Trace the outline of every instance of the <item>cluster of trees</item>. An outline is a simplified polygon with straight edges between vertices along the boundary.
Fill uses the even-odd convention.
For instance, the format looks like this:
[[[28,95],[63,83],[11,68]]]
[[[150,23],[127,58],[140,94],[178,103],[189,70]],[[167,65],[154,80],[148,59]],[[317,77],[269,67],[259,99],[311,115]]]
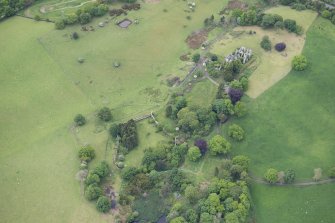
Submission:
[[[19,11],[31,5],[36,1],[32,0],[0,0],[0,19],[13,16],[14,15]]]
[[[335,23],[335,10],[332,8],[328,7],[325,3],[331,4],[331,5],[335,3],[330,0],[319,1],[307,0],[280,0],[280,4],[290,6],[290,7],[299,11],[307,9],[310,9],[316,11],[323,17],[326,19],[330,20],[334,25]]]
[[[246,222],[249,211],[251,205],[249,192],[246,180],[248,175],[247,172],[249,164],[249,159],[244,156],[238,156],[233,158],[233,160],[223,160],[222,166],[215,168],[216,175],[212,180],[208,187],[202,187],[192,184],[188,184],[183,192],[183,199],[179,199],[171,208],[167,217],[169,222],[180,223],[198,223],[196,222],[207,223],[220,222],[222,221],[232,223]]]
[[[129,151],[135,148],[138,144],[138,137],[136,123],[133,119],[132,119],[125,123],[115,124],[114,124],[110,127],[109,131],[111,135],[113,138],[117,138],[119,137],[121,144]]]
[[[93,3],[79,9],[74,13],[66,15],[64,19],[60,19],[55,22],[55,28],[58,29],[64,29],[66,25],[70,25],[74,24],[79,23],[83,25],[89,23],[92,19],[94,17],[100,17],[104,15],[108,12],[109,8],[107,4],[101,3]]]
[[[193,106],[188,108],[186,98],[183,96],[173,95],[168,105],[167,105],[165,113],[166,117],[170,118],[176,121],[179,128],[183,133],[196,135],[200,135],[204,136],[208,134],[215,123],[216,118],[214,112],[212,112],[210,108],[198,107]]]
[[[207,70],[209,74],[215,78],[222,76],[224,77],[224,80],[229,82],[233,80],[237,77],[241,70],[243,65],[241,61],[242,60],[235,60],[231,62],[227,62],[219,61],[217,57],[213,57],[213,55],[210,61],[207,62],[206,67]],[[216,60],[212,60],[213,58]]]
[[[282,29],[286,28],[289,32],[293,32],[299,35],[303,34],[303,30],[302,26],[298,25],[297,25],[295,20],[287,19],[284,20],[283,17],[277,14],[266,14],[261,11],[262,10],[257,10],[253,8],[244,11],[240,9],[234,9],[232,15],[232,17],[236,19],[237,24],[242,25],[240,26],[258,25],[266,29],[271,28]]]
[[[265,173],[264,175],[264,179],[269,183],[272,184],[279,183],[277,182],[289,184],[294,183],[296,175],[294,170],[290,169],[287,169],[289,170],[279,172],[279,171],[273,168],[269,168]]]

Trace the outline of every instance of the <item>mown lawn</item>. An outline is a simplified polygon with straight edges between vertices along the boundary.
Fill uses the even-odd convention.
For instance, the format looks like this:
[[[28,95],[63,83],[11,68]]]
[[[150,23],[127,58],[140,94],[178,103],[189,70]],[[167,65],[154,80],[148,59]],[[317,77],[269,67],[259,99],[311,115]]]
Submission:
[[[186,94],[186,99],[189,106],[196,106],[204,108],[208,108],[214,100],[217,92],[217,86],[212,83],[207,79],[206,79],[202,81],[194,84],[194,85],[190,92]]]

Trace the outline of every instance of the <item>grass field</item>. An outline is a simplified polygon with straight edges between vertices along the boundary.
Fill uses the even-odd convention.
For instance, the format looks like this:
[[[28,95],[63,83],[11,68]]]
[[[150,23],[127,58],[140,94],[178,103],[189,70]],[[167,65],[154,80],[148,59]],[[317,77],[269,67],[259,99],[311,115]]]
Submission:
[[[209,107],[215,98],[215,96],[217,92],[217,86],[216,86],[207,79],[204,80],[195,84],[189,93],[186,94],[186,99],[188,103],[189,106],[197,106],[207,108]]]
[[[265,170],[271,166],[280,169],[292,168],[296,170],[299,178],[311,178],[313,174],[313,169],[319,167],[326,169],[335,163],[335,157],[330,154],[334,154],[334,139],[333,135],[335,119],[332,115],[335,109],[335,105],[333,101],[334,94],[331,87],[335,84],[335,76],[333,75],[332,66],[335,38],[335,33],[328,21],[318,19],[312,26],[307,35],[307,41],[303,52],[311,63],[308,69],[303,72],[296,72],[292,71],[289,75],[258,98],[250,103],[249,114],[243,119],[236,121],[246,130],[247,138],[241,145],[237,146],[236,153],[244,153],[248,155],[252,158],[252,168],[255,173],[262,175]]]
[[[91,165],[95,165],[99,159],[104,157],[108,133],[102,131],[108,127],[96,122],[94,113],[99,107],[106,105],[112,108],[115,121],[124,121],[137,115],[148,112],[163,104],[168,95],[168,89],[165,85],[166,77],[172,75],[186,75],[185,70],[180,70],[186,63],[179,60],[179,56],[190,50],[184,41],[189,33],[202,26],[203,19],[212,14],[212,8],[221,8],[225,3],[212,0],[197,3],[201,9],[192,14],[192,20],[185,19],[188,14],[182,10],[187,9],[187,3],[183,1],[165,1],[159,4],[144,5],[140,12],[128,14],[130,19],[138,18],[141,23],[123,30],[110,23],[102,29],[87,33],[79,31],[80,27],[74,26],[62,31],[55,31],[53,24],[40,22],[19,18],[11,18],[1,23],[0,47],[1,98],[0,121],[1,125],[0,178],[0,196],[4,202],[0,203],[1,222],[113,222],[110,216],[98,214],[93,204],[86,201],[80,194],[80,185],[75,179],[75,174],[78,170],[77,150],[80,144],[91,143],[97,149],[97,158]],[[88,117],[88,125],[78,130],[78,142],[69,128],[76,113],[82,113]],[[81,38],[77,41],[71,41],[68,34],[77,30]],[[122,65],[119,69],[113,69],[114,60],[120,61]],[[80,65],[76,62],[78,57],[85,57],[85,63]],[[94,27],[104,18],[93,20]],[[166,8],[168,12],[162,12]]]
[[[291,69],[291,61],[294,56],[300,54],[303,48],[305,41],[305,35],[299,36],[293,33],[289,33],[284,30],[265,30],[259,27],[253,26],[248,26],[244,27],[236,27],[230,35],[229,34],[223,39],[214,45],[212,52],[221,55],[227,55],[234,51],[238,47],[244,46],[253,50],[254,55],[257,59],[256,61],[257,67],[250,77],[249,88],[247,92],[248,96],[255,98],[257,97],[287,75]],[[276,13],[280,15],[285,19],[295,19],[297,23],[303,26],[306,31],[311,24],[312,24],[317,15],[315,12],[307,10],[299,12],[288,7],[281,6],[270,9],[265,13]],[[260,46],[260,43],[264,35],[268,35],[272,43],[273,47],[272,51],[268,52],[264,51]],[[279,53],[274,49],[274,45],[279,42],[285,42],[287,47],[284,53]],[[256,31],[256,34],[250,35],[249,30]]]

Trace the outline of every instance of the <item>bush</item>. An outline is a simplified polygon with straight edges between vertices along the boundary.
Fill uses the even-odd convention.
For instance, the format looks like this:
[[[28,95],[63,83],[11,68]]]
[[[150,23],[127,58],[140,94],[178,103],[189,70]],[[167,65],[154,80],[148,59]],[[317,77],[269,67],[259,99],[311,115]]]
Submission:
[[[79,114],[75,116],[74,121],[77,126],[82,126],[86,124],[86,120],[84,116],[81,114]]]
[[[55,23],[55,27],[57,30],[61,30],[65,28],[65,25],[64,20],[57,20]]]
[[[282,42],[281,43],[277,43],[275,46],[275,49],[279,52],[283,52],[281,51],[285,50],[286,46],[286,44]]]
[[[187,156],[189,160],[194,162],[199,160],[201,156],[201,153],[199,148],[195,146],[191,146],[193,147],[190,147],[188,151]]]
[[[102,178],[106,177],[109,173],[110,172],[109,167],[106,161],[102,161],[94,170],[93,173],[97,174],[100,178]]]
[[[100,196],[101,196],[103,192],[101,188],[96,185],[92,184],[88,186],[85,191],[85,198],[90,201],[96,199]]]
[[[238,89],[230,88],[228,92],[230,98],[232,103],[235,104],[237,104],[235,103],[241,100],[239,99],[241,99],[243,95],[243,91],[240,89]]]
[[[235,140],[239,141],[243,140],[244,136],[244,130],[239,126],[235,124],[231,124],[233,125],[229,126],[228,133],[229,136]]]
[[[232,80],[234,81],[230,82],[229,87],[230,85],[230,88],[234,89],[238,89],[243,90],[243,87],[241,82],[237,80]]]
[[[40,21],[41,19],[42,18],[38,15],[35,15],[34,18],[35,21]]]
[[[295,171],[291,169],[289,169],[285,171],[285,174],[284,179],[285,183],[290,184],[294,182],[295,178]]]
[[[234,109],[234,114],[238,117],[244,117],[242,116],[246,115],[247,111],[247,109],[244,103],[240,101],[239,101],[235,104]]]
[[[88,161],[92,160],[95,156],[95,152],[93,148],[90,146],[85,146],[81,148],[78,153],[78,158],[79,156],[80,160],[84,161]]]
[[[284,23],[281,21],[277,21],[274,26],[276,29],[284,29]]]
[[[211,56],[211,61],[218,61],[218,56],[214,54],[212,55]]]
[[[195,141],[194,145],[199,148],[202,155],[202,156],[205,155],[206,151],[207,153],[208,147],[206,140],[200,139],[199,139]]]
[[[324,18],[329,19],[331,16],[331,12],[327,10],[323,10],[325,11],[322,11],[321,16]]]
[[[109,127],[109,132],[112,137],[115,138],[119,135],[120,135],[120,130],[121,132],[120,127],[120,125],[116,124],[112,124],[110,128]]]
[[[296,32],[297,26],[296,21],[291,19],[285,19],[284,22],[284,27],[290,32]]]
[[[302,55],[297,55],[299,56],[295,56],[292,61],[292,68],[297,71],[301,71],[305,70],[308,64],[307,61],[306,57]]]
[[[297,11],[301,11],[306,10],[306,6],[304,4],[298,3],[296,3],[292,5],[291,8],[297,10]]]
[[[140,173],[140,170],[135,167],[126,167],[126,168],[122,170],[121,174],[121,178],[125,181],[130,181],[135,176],[139,173]]]
[[[264,176],[265,180],[268,182],[272,184],[276,183],[278,180],[278,171],[275,169],[271,168],[267,170]]]
[[[87,13],[81,13],[79,16],[79,20],[80,24],[86,24],[90,22],[92,18],[91,19],[91,14]]]
[[[111,206],[109,199],[105,196],[101,196],[97,201],[96,206],[97,210],[100,212],[106,213],[107,212],[110,210]]]
[[[261,42],[260,44],[263,49],[267,51],[270,51],[272,47],[271,41],[270,40],[268,36],[267,35],[263,37]]]
[[[213,136],[209,143],[209,148],[212,155],[227,154],[231,151],[231,144],[223,137],[219,135]]]
[[[247,91],[248,90],[248,86],[249,80],[248,82],[248,77],[244,76],[240,79],[241,86],[242,84],[243,91]]]
[[[270,14],[265,14],[267,15],[264,15],[262,19],[261,26],[265,28],[269,28],[273,27],[276,22],[274,16]]]
[[[107,107],[104,107],[100,109],[98,113],[98,116],[100,120],[107,122],[111,120],[112,118],[111,110]]]
[[[100,181],[100,177],[96,174],[92,172],[90,173],[89,173],[85,181],[85,184],[88,185],[93,185],[91,184],[97,185]]]
[[[250,161],[251,160],[247,157],[242,155],[238,155],[240,156],[235,156],[232,160],[233,165],[238,165],[242,167],[244,171],[247,171],[249,167]]]
[[[65,19],[65,23],[68,25],[70,25],[74,24],[78,22],[78,16],[75,14],[71,14],[67,15]]]
[[[71,35],[72,39],[77,40],[79,38],[79,34],[77,32],[73,32]]]
[[[192,57],[192,61],[196,63],[198,63],[200,59],[200,54],[198,53],[194,54]]]

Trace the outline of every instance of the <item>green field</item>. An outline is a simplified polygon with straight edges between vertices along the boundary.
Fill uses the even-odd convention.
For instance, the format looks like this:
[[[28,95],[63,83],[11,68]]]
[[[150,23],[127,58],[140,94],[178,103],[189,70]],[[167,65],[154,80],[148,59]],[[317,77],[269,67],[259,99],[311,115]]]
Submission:
[[[160,4],[145,4],[139,12],[128,14],[130,19],[138,18],[141,23],[124,30],[114,25],[112,21],[105,27],[94,32],[81,33],[79,26],[70,27],[62,31],[54,30],[53,24],[33,21],[21,18],[11,18],[1,23],[0,47],[2,52],[0,56],[1,90],[1,132],[0,139],[1,145],[0,160],[1,180],[0,190],[2,201],[0,207],[1,222],[111,222],[110,216],[98,214],[92,204],[87,202],[80,194],[80,185],[75,179],[79,163],[76,157],[78,146],[84,143],[90,143],[95,146],[98,153],[94,165],[99,159],[104,157],[108,133],[101,131],[109,127],[96,123],[95,111],[103,105],[111,106],[115,121],[124,121],[139,114],[147,113],[162,106],[168,97],[168,89],[165,84],[166,78],[172,74],[182,76],[186,74],[185,63],[179,60],[179,56],[189,51],[185,41],[188,34],[202,26],[203,19],[210,15],[213,8],[221,8],[225,2],[209,1],[197,3],[201,9],[191,14],[192,20],[186,20],[187,3],[183,1],[165,1]],[[70,126],[76,113],[82,113],[88,117],[88,125],[77,132],[80,141],[76,141]],[[71,41],[68,34],[77,30],[81,38],[77,41]],[[122,63],[120,69],[114,69],[112,63],[117,60]],[[78,56],[85,58],[85,63],[80,65],[77,61]],[[104,18],[93,20],[92,25],[96,26]],[[162,11],[166,8],[167,12]]]
[[[217,86],[212,83],[207,79],[204,80],[200,82],[196,83],[195,82],[195,86],[193,86],[190,92],[186,94],[186,98],[189,106],[197,106],[207,108],[209,107],[215,98],[215,96],[217,92]]]
[[[319,17],[313,24],[307,34],[306,44],[303,52],[310,63],[308,69],[302,72],[292,72],[277,84],[256,99],[249,102],[249,113],[245,118],[235,121],[246,130],[246,139],[242,143],[234,144],[234,153],[248,155],[251,159],[251,171],[258,176],[262,176],[267,168],[273,167],[279,170],[290,168],[296,170],[298,180],[305,179],[311,180],[314,168],[321,167],[325,173],[335,163],[334,148],[334,142],[335,120],[333,115],[335,111],[334,94],[333,87],[335,83],[333,68],[335,40],[335,30],[330,22]],[[334,191],[334,185],[327,185],[323,186],[315,186],[303,189],[293,188],[276,188],[264,186],[253,186],[253,194],[256,206],[256,217],[261,222],[335,222],[335,215],[331,207],[333,202],[330,198]],[[302,205],[309,201],[311,205]],[[304,207],[309,214],[305,214]]]

